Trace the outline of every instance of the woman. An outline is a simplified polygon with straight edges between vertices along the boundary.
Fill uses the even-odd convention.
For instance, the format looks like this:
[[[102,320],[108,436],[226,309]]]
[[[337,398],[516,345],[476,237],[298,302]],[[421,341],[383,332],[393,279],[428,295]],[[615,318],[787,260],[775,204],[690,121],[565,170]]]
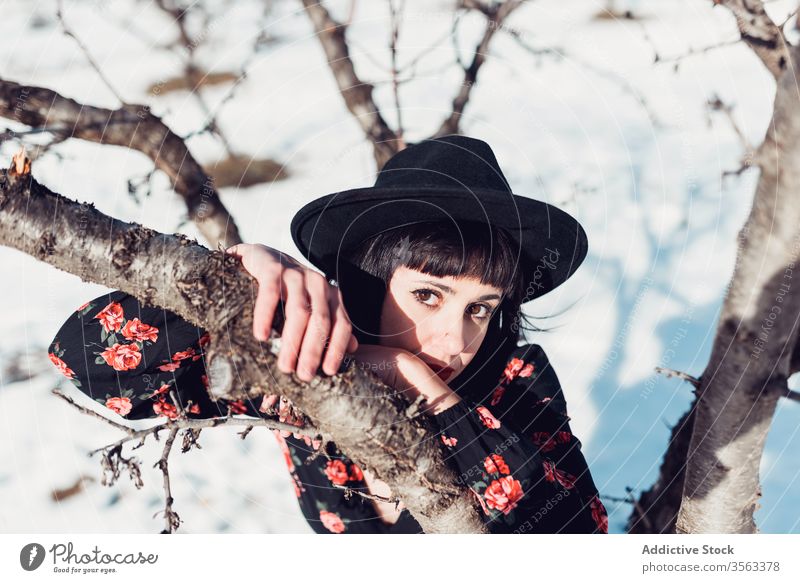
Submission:
[[[571,216],[542,202],[512,194],[488,144],[465,136],[447,136],[409,146],[386,163],[373,187],[335,193],[311,202],[296,213],[290,228],[300,251],[325,277],[270,247],[241,244],[230,249],[260,284],[254,312],[254,336],[265,341],[279,305],[286,311],[278,369],[307,381],[318,372],[331,375],[354,363],[370,369],[411,401],[423,394],[423,411],[432,418],[447,461],[480,504],[490,533],[607,532],[607,516],[576,438],[570,430],[563,392],[542,348],[535,344],[523,344],[521,304],[553,290],[572,275],[587,254],[585,232]],[[168,396],[173,388],[190,418],[240,413],[257,417],[277,413],[283,421],[300,426],[303,420],[288,401],[273,394],[254,401],[212,402],[203,387],[207,385],[203,352],[210,335],[166,310],[142,307],[133,296],[117,291],[83,305],[60,329],[49,350],[52,362],[87,394],[126,419],[178,415]],[[419,533],[421,528],[406,509],[377,499],[391,497],[390,488],[354,464],[332,443],[321,456],[320,444],[298,433],[276,432],[302,511],[314,530],[321,533]],[[349,489],[369,496],[350,495]]]

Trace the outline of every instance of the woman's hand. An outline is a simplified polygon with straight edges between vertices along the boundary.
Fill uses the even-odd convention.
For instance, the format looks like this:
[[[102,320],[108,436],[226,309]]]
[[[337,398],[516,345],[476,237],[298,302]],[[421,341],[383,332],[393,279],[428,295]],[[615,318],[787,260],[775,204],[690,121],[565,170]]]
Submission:
[[[277,364],[279,369],[287,374],[297,370],[297,376],[303,381],[309,381],[315,376],[325,353],[322,369],[328,375],[336,375],[345,353],[354,351],[359,344],[352,332],[352,325],[346,313],[340,290],[328,282],[323,274],[305,267],[292,257],[268,246],[256,244],[239,244],[228,248],[226,252],[240,258],[244,268],[259,282],[253,317],[253,335],[262,342],[268,338],[279,299],[284,301],[286,318],[281,335],[281,346]]]
[[[410,402],[414,402],[418,395],[423,395],[428,402],[422,407],[423,412],[436,415],[454,405],[461,400],[439,376],[435,374],[427,364],[419,358],[406,350],[378,345],[366,344],[357,347],[352,356],[360,368],[374,372],[384,384],[392,387],[405,396]]]

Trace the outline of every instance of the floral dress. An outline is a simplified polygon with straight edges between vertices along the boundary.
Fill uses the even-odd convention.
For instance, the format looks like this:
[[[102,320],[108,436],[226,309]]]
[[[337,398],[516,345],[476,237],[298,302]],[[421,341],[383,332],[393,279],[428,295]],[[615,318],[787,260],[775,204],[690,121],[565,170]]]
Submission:
[[[564,397],[558,380],[540,345],[526,344],[515,348],[500,360],[495,383],[460,393],[461,402],[432,417],[446,462],[479,503],[490,533],[607,533],[607,515],[581,450],[581,441],[571,432]],[[275,418],[297,425],[290,402],[274,395],[251,400],[212,400],[208,395],[204,351],[210,340],[209,333],[165,309],[142,306],[134,296],[116,290],[84,304],[61,326],[48,351],[51,362],[85,394],[124,419],[179,417],[171,394],[175,394],[189,419],[231,415]],[[330,442],[322,452],[320,443],[296,432],[272,430],[282,451],[301,510],[315,533],[422,533],[418,523],[405,508],[391,525],[381,520],[371,501],[356,492],[369,492],[361,469]]]

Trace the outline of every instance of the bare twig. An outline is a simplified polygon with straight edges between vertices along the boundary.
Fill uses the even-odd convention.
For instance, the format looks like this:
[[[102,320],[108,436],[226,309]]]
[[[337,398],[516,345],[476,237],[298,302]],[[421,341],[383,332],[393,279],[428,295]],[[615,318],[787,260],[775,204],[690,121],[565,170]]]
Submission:
[[[321,2],[314,0],[301,0],[314,27],[347,108],[359,123],[367,138],[372,143],[374,155],[378,168],[382,168],[386,161],[402,148],[400,140],[384,119],[372,96],[372,85],[361,80],[356,73],[354,65],[350,57],[348,45],[345,38],[346,26],[333,18]]]
[[[179,516],[172,508],[174,500],[171,494],[169,473],[168,468],[168,458],[171,451],[172,445],[179,430],[178,428],[172,428],[164,446],[161,458],[154,466],[159,468],[163,474],[163,484],[165,492],[165,509],[163,510],[166,526],[161,534],[173,534],[182,522]],[[158,514],[157,512],[154,517]]]
[[[755,154],[755,150],[737,123],[733,115],[733,107],[723,102],[721,98],[716,94],[707,101],[707,105],[711,111],[720,111],[724,113],[734,131],[738,137],[745,152],[744,157],[751,160]]]
[[[332,484],[334,488],[345,490],[344,495],[348,500],[352,494],[356,494],[366,499],[374,501],[394,504],[396,509],[402,501],[398,497],[389,498],[375,494],[365,492],[342,485],[336,484]]]
[[[116,97],[120,104],[127,104],[119,92],[115,89],[113,85],[104,73],[97,62],[95,61],[90,52],[80,39],[71,29],[67,24],[64,18],[62,0],[58,0],[57,9],[57,17],[65,34],[73,38],[80,48],[93,68],[112,94]]]
[[[464,78],[457,93],[452,102],[452,111],[433,135],[434,138],[459,132],[461,119],[465,108],[470,98],[472,90],[477,80],[478,72],[486,60],[490,43],[498,29],[503,28],[503,24],[511,14],[515,10],[522,4],[524,0],[506,0],[499,4],[494,4],[489,7],[479,2],[472,0],[462,0],[461,6],[468,9],[475,9],[481,11],[487,18],[486,28],[481,39],[475,49],[472,61],[464,69]]]
[[[668,378],[675,377],[679,378],[688,382],[692,384],[695,388],[699,388],[701,383],[700,379],[698,379],[686,373],[672,369],[657,366],[654,370],[656,373],[663,374]]]

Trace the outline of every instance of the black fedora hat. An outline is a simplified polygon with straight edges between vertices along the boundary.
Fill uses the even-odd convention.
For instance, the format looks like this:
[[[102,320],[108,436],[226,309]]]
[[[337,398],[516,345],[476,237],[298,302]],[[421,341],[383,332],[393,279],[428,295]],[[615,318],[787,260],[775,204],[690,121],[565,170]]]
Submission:
[[[550,204],[524,196],[513,194],[489,145],[481,140],[460,135],[448,135],[411,144],[388,160],[379,173],[374,186],[351,189],[326,195],[308,203],[295,214],[290,226],[293,239],[302,255],[329,277],[338,280],[340,255],[371,237],[388,230],[417,223],[438,221],[471,222],[505,230],[519,247],[519,268],[523,270],[527,287],[524,302],[540,297],[564,283],[576,270],[587,256],[588,242],[584,229],[571,215]]]

